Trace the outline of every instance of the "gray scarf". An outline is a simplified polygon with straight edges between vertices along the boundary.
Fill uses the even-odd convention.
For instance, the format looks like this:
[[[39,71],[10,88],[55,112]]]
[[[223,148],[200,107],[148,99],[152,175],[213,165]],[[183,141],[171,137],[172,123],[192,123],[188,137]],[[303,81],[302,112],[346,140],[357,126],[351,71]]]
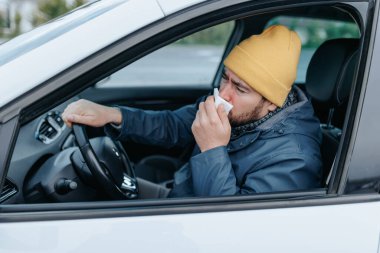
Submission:
[[[231,133],[231,140],[236,139],[245,134],[251,132],[257,127],[279,112],[285,108],[294,104],[298,102],[297,94],[295,90],[293,89],[292,89],[286,99],[283,106],[281,107],[277,107],[274,111],[270,112],[265,116],[260,119],[235,127],[232,128]]]

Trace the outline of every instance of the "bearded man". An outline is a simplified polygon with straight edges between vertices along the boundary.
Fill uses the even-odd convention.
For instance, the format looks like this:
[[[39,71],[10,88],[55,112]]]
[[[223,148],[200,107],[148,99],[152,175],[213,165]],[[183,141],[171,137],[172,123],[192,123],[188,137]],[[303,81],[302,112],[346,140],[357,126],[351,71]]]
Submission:
[[[283,26],[278,25],[269,27],[261,34],[252,36],[238,44],[227,57],[224,62],[225,67],[219,89],[219,99],[232,106],[232,110],[228,112],[223,105],[215,106],[217,95],[200,98],[197,103],[183,107],[174,111],[149,111],[126,107],[108,107],[84,100],[80,100],[69,105],[62,116],[68,126],[77,123],[98,127],[105,126],[105,132],[112,138],[119,140],[131,139],[137,142],[172,147],[177,146],[184,147],[196,143],[189,161],[176,172],[172,189],[167,189],[139,178],[140,191],[148,197],[173,197],[234,195],[281,191],[303,190],[319,187],[322,164],[320,152],[321,133],[318,119],[314,115],[311,103],[300,89],[294,86],[301,47],[301,41],[296,33]]]

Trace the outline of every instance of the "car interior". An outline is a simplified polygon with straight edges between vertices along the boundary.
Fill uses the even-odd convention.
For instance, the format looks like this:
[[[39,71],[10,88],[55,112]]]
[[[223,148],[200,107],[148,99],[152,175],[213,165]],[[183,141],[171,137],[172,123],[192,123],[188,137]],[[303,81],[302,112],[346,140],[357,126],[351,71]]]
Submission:
[[[206,85],[197,83],[190,85],[161,85],[147,82],[143,85],[110,87],[104,84],[115,73],[131,66],[122,62],[114,65],[111,71],[102,73],[90,80],[83,80],[83,87],[77,89],[77,93],[69,97],[65,97],[40,110],[40,114],[30,117],[21,125],[6,179],[0,197],[0,203],[9,204],[70,202],[138,198],[138,193],[129,187],[135,176],[143,177],[148,180],[171,188],[174,173],[189,159],[193,146],[182,148],[168,148],[153,146],[128,140],[122,143],[108,143],[103,128],[80,127],[73,129],[66,127],[60,115],[68,104],[79,99],[87,99],[101,104],[113,106],[127,106],[152,110],[173,110],[196,101],[200,96],[211,94],[214,87],[218,87],[223,69],[222,60],[236,43],[254,34],[259,33],[268,26],[285,20],[284,25],[294,25],[292,20],[312,19],[323,23],[324,21],[348,24],[355,27],[358,32],[353,36],[340,30],[343,25],[335,25],[335,34],[323,33],[324,41],[313,50],[309,60],[304,62],[304,80],[297,80],[295,84],[303,90],[312,101],[316,115],[320,119],[323,138],[321,149],[323,161],[323,171],[321,177],[321,187],[326,193],[334,164],[345,128],[350,96],[352,92],[360,53],[360,23],[353,12],[344,5],[329,5],[309,6],[261,12],[253,11],[238,18],[232,17],[211,21],[203,27],[195,27],[171,36],[164,39],[156,46],[142,52],[135,58],[142,58],[159,49],[167,46],[182,38],[227,21],[233,23],[233,27],[224,44],[210,81]],[[114,182],[115,175],[121,171],[111,171],[109,176],[101,167],[105,164],[114,165],[115,160],[108,160],[109,151],[102,151],[102,145],[111,147],[115,144],[123,157],[122,166],[126,168],[129,177],[121,177],[124,182]],[[89,164],[92,155],[98,157],[101,163]],[[122,193],[113,187],[116,183],[125,185]],[[305,39],[302,32],[305,27],[300,26],[301,39]],[[86,148],[90,142],[94,152]],[[152,73],[153,80],[158,73]],[[83,157],[83,152],[89,153]],[[93,169],[97,170],[94,176]]]

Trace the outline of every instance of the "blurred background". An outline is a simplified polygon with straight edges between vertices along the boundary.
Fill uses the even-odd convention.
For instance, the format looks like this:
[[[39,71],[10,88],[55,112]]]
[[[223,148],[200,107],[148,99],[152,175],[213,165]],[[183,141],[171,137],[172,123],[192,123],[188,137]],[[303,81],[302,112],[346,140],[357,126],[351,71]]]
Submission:
[[[42,24],[84,4],[92,0],[0,0],[0,44],[22,33],[24,33]]]

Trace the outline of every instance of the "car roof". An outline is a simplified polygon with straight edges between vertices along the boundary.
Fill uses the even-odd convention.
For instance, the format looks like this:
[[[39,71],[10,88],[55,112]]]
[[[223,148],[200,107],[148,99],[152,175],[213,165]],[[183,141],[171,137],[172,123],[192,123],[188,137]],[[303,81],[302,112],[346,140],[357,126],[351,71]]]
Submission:
[[[99,0],[88,4],[14,39],[0,46],[0,88],[0,108],[31,89],[41,84],[63,71],[127,35],[168,15],[205,0],[103,0]]]

